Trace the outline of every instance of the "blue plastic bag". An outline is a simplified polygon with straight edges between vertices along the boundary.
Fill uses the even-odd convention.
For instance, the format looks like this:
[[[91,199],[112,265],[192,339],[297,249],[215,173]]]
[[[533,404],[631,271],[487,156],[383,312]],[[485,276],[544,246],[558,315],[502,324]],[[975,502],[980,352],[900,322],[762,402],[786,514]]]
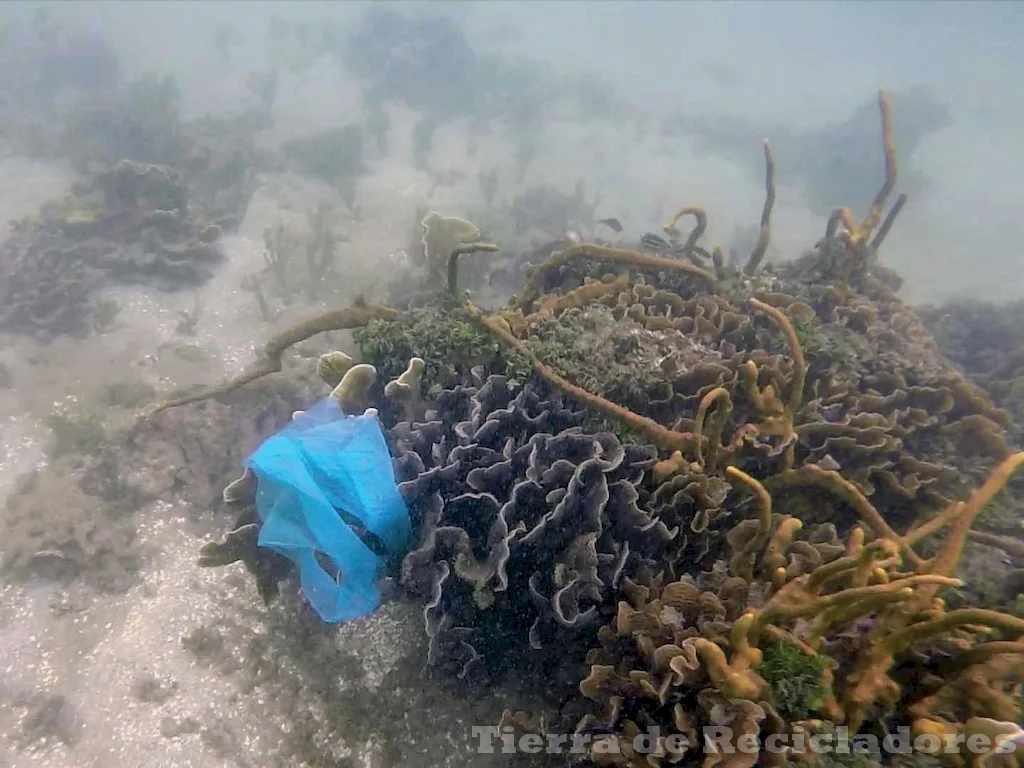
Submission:
[[[326,397],[262,444],[245,462],[258,477],[256,507],[263,524],[257,544],[275,550],[296,563],[304,596],[325,622],[332,623],[367,615],[377,608],[381,600],[379,581],[385,566],[380,557],[371,550],[339,515],[339,510],[357,520],[379,539],[390,557],[402,557],[411,546],[412,536],[409,513],[397,488],[391,458],[375,413],[346,417],[338,402]],[[317,561],[317,552],[336,569],[337,579]]]

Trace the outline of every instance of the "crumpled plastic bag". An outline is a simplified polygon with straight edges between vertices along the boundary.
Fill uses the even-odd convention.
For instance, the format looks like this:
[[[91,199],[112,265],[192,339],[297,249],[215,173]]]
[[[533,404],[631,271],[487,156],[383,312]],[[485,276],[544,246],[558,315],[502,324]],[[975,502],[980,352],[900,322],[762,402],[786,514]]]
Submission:
[[[398,559],[408,551],[412,541],[410,517],[395,480],[392,461],[375,411],[347,417],[337,401],[325,397],[265,442],[245,461],[259,479],[255,505],[262,522],[258,543],[291,559],[297,566],[303,595],[325,622],[332,623],[369,615],[381,602],[380,581],[387,564],[360,537],[345,519],[352,519],[378,538],[388,557]]]

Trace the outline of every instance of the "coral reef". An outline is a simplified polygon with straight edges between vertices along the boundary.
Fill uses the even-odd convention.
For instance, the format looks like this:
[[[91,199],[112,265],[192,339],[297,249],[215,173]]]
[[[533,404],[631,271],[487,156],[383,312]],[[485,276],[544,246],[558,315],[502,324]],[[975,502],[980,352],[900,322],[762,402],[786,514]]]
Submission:
[[[72,105],[56,126],[56,135],[51,139],[53,150],[69,157],[78,166],[87,170],[90,163],[112,164],[124,159],[142,163],[170,164],[180,157],[186,143],[180,117],[181,91],[174,77],[149,74],[126,83],[98,98]]]
[[[940,350],[955,363],[962,368],[969,378],[983,388],[997,405],[1012,415],[1012,432],[1019,443],[1024,422],[1024,384],[1021,380],[1024,366],[1024,304],[1017,302],[995,305],[979,301],[952,301],[944,304],[919,307],[917,312],[934,337]]]
[[[107,99],[88,103],[64,119],[56,151],[71,158],[86,173],[112,166],[122,160],[172,167],[187,189],[189,204],[199,217],[229,233],[237,229],[256,186],[255,164],[259,158],[254,145],[254,135],[263,125],[243,117],[231,120],[208,117],[185,123],[179,117],[180,93],[174,80],[148,77],[130,83]]]
[[[53,123],[60,122],[61,106],[70,101],[101,99],[107,91],[118,86],[121,70],[117,53],[95,30],[83,31],[78,24],[65,25],[56,20],[44,9],[20,18],[7,18],[0,30],[4,45],[0,60],[0,98],[5,106],[5,121],[0,133],[11,145],[31,154],[46,149],[47,133]]]
[[[441,245],[432,251],[434,300],[404,311],[361,305],[323,315],[273,339],[257,369],[219,388],[159,405],[150,412],[224,393],[280,368],[284,349],[322,330],[353,327],[368,372],[356,400],[377,410],[389,436],[398,476],[418,533],[418,544],[393,574],[400,592],[423,603],[430,665],[465,681],[483,672],[496,677],[533,664],[571,677],[586,645],[590,671],[553,718],[507,712],[506,724],[543,734],[574,726],[594,762],[648,767],[676,763],[743,766],[812,762],[813,755],[721,750],[695,740],[704,725],[731,726],[734,738],[818,732],[844,725],[857,735],[906,724],[918,736],[1010,735],[1019,719],[1023,620],[999,609],[1006,600],[963,592],[965,576],[978,573],[976,547],[1014,549],[986,525],[995,517],[1016,518],[1013,489],[1000,493],[1024,458],[1005,431],[1011,418],[949,363],[919,319],[896,295],[900,279],[878,261],[879,249],[907,199],[890,200],[899,180],[889,103],[880,97],[884,180],[861,221],[847,208],[834,209],[814,250],[789,264],[765,265],[775,194],[775,157],[765,143],[765,197],[756,240],[745,263],[725,263],[722,247],[702,245],[709,214],[698,206],[684,205],[663,227],[665,237],[644,234],[636,248],[585,241],[574,232],[525,272],[525,284],[499,312],[488,313],[459,291],[459,252],[481,246],[479,229],[459,218],[462,235],[445,239],[449,285],[440,298]],[[268,597],[284,574],[259,561],[251,510],[223,543],[204,547],[205,564],[245,561]],[[651,751],[637,751],[632,738],[655,726],[662,730]],[[244,504],[252,492],[243,480],[227,493]],[[320,367],[333,387],[339,356]],[[676,225],[685,217],[695,224],[685,236]]]
[[[980,719],[1012,722],[1021,715],[1011,687],[1020,683],[1019,644],[989,640],[992,629],[1019,636],[1024,632],[1024,620],[981,609],[944,610],[935,597],[938,588],[956,583],[950,577],[974,518],[1024,460],[1024,454],[1014,454],[966,504],[953,504],[944,519],[951,529],[932,559],[910,568],[901,554],[922,537],[918,532],[865,542],[865,528],[854,528],[844,543],[830,526],[803,527],[799,518],[772,513],[770,495],[755,481],[735,471],[730,474],[759,494],[760,515],[735,525],[729,535],[732,556],[704,573],[669,583],[648,573],[645,581],[628,583],[630,599],[619,603],[616,619],[600,631],[600,647],[590,653],[591,673],[580,685],[581,695],[602,705],[602,714],[584,717],[576,731],[593,735],[592,755],[617,754],[611,762],[626,765],[676,763],[701,746],[696,736],[707,725],[733,725],[733,747],[741,738],[769,733],[785,734],[809,727],[812,716],[861,734],[867,723],[885,721],[911,725],[914,734],[969,734],[977,731]],[[634,755],[628,736],[652,725],[662,734],[649,755]],[[760,754],[755,750],[729,762],[751,766],[774,760],[799,760],[799,755]],[[672,748],[673,733],[687,738],[690,746]],[[724,758],[705,744],[705,762]],[[628,742],[610,750],[607,739]]]
[[[217,225],[198,220],[189,205],[187,190],[173,171],[163,167],[123,161],[97,174],[90,183],[79,185],[68,198],[45,205],[38,216],[18,222],[0,248],[0,328],[10,331],[48,335],[82,333],[89,329],[94,311],[93,294],[106,282],[143,283],[163,289],[178,289],[203,283],[223,258],[216,243],[222,232]]]

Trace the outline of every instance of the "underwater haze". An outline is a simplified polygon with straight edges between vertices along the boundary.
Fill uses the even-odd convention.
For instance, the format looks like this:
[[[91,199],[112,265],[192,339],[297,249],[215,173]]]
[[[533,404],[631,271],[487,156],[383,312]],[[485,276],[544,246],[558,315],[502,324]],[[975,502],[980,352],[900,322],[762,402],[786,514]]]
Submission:
[[[550,170],[574,178],[584,166],[619,207],[636,199],[636,217],[652,209],[650,199],[667,198],[666,207],[690,200],[721,210],[723,220],[743,220],[743,210],[757,211],[762,137],[786,146],[787,164],[780,157],[779,184],[796,188],[780,198],[776,230],[798,249],[815,234],[816,221],[805,209],[849,203],[843,190],[824,181],[833,169],[859,176],[856,191],[868,190],[878,170],[868,137],[878,126],[870,120],[842,129],[882,86],[907,98],[895,104],[904,177],[918,177],[901,226],[894,233],[893,263],[917,276],[909,290],[914,299],[974,295],[1008,300],[1019,295],[1013,244],[1019,235],[1013,212],[1023,193],[1024,158],[1016,136],[1024,106],[1016,80],[1024,12],[1014,3],[921,2],[875,3],[868,11],[854,3],[558,3],[533,4],[457,2],[395,5],[397,11],[443,13],[464,26],[467,44],[482,54],[502,54],[514,61],[593,78],[615,103],[604,117],[616,125],[645,119],[652,135],[641,141],[621,130],[585,145],[591,153],[567,157],[558,139],[580,152],[576,136],[592,139],[605,127],[552,126],[548,164],[563,156],[568,167]],[[241,98],[245,70],[266,66],[265,28],[274,21],[346,24],[364,11],[361,3],[290,3],[286,11],[269,3],[247,3],[244,15],[231,3],[165,3],[57,5],[104,32],[134,71],[173,71],[185,90],[185,111],[230,110]],[[327,121],[359,99],[343,74],[317,66],[293,104],[280,106],[297,121]],[[239,42],[231,47],[233,66],[226,69],[205,42],[225,22],[238,30]],[[694,127],[680,135],[659,136],[658,124],[667,120]],[[984,254],[986,270],[966,269],[971,253]],[[458,89],[465,81],[464,72],[443,73],[460,81],[434,87]],[[805,184],[819,185],[810,199],[800,199]],[[155,38],[144,31],[153,25],[165,31]]]
[[[1024,282],[1020,278],[1024,181],[1024,6],[1000,2],[78,2],[0,3],[0,768],[527,766],[1024,766],[1024,478]],[[845,732],[864,747],[855,756],[805,743],[810,732],[834,744]]]

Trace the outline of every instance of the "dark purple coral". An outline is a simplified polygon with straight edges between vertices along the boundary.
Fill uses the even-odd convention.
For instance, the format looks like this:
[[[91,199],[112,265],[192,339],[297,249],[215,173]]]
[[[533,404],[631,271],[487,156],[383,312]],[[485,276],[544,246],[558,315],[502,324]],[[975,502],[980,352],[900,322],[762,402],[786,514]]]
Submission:
[[[490,376],[479,388],[462,386],[438,394],[423,423],[399,423],[391,432],[399,485],[419,532],[418,544],[402,564],[401,583],[410,593],[427,600],[425,620],[430,642],[429,663],[451,669],[463,677],[488,664],[500,649],[502,663],[527,647],[539,649],[589,636],[613,608],[622,578],[663,552],[676,534],[642,508],[649,498],[642,486],[657,457],[653,446],[624,446],[612,433],[587,434],[580,428],[585,413],[559,398],[545,399],[532,385],[522,388],[502,376]]]

